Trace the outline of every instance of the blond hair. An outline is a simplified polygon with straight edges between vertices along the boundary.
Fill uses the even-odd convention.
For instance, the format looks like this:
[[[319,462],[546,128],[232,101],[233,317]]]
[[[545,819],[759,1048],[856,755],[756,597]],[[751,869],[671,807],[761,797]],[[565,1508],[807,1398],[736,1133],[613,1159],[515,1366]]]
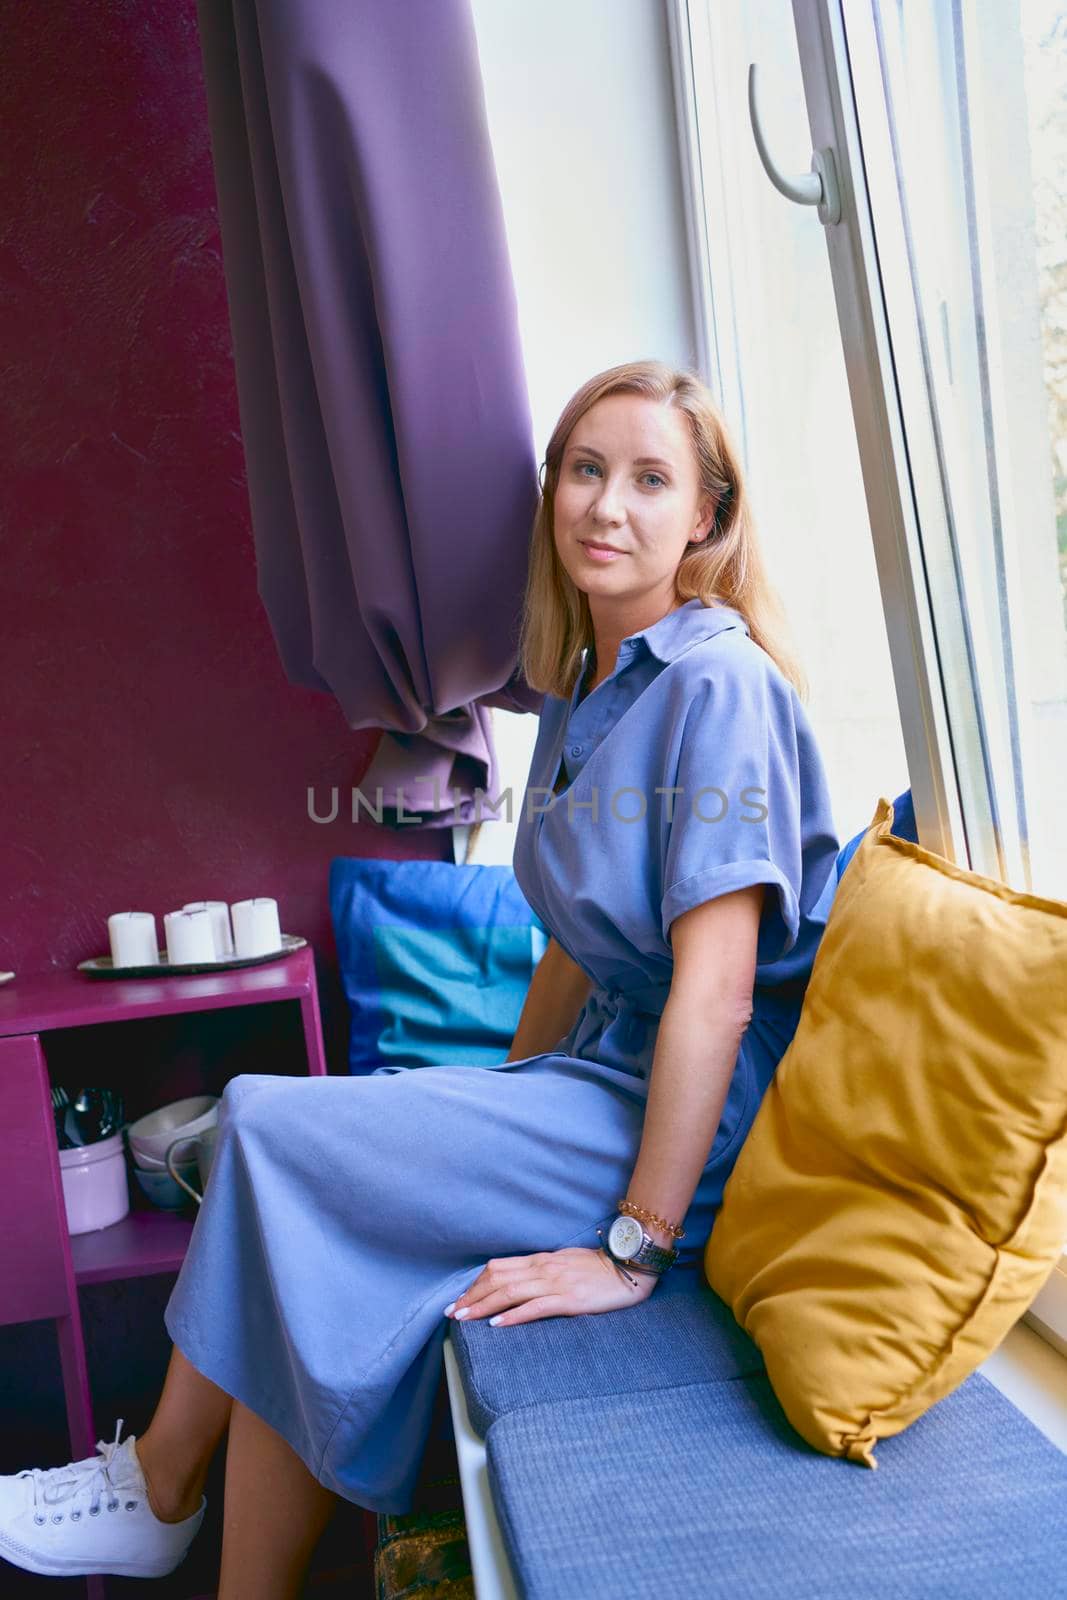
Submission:
[[[574,426],[595,403],[611,394],[632,393],[676,408],[686,415],[697,461],[701,500],[713,499],[716,509],[709,535],[681,558],[674,578],[678,603],[698,597],[705,606],[726,605],[736,609],[747,623],[752,639],[768,653],[801,698],[807,700],[808,683],[791,643],[782,605],[768,575],[745,488],[739,457],[718,406],[698,374],[654,359],[620,364],[589,379],[567,403],[550,437],[542,466],[541,497],[531,531],[529,567],[519,634],[519,659],[523,675],[532,689],[569,699],[581,666],[581,651],[595,643],[587,596],[574,585],[559,559],[553,538],[554,500],[564,450]]]

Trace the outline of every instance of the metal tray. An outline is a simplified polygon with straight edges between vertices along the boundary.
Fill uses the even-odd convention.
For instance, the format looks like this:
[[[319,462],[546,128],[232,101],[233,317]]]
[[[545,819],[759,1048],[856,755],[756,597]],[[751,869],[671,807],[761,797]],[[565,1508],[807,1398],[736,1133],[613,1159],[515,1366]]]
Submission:
[[[234,957],[216,961],[170,965],[164,951],[160,951],[160,965],[115,967],[110,956],[91,958],[78,964],[77,969],[91,977],[124,979],[143,977],[160,977],[211,973],[260,965],[283,958],[306,946],[307,939],[282,933],[282,948],[274,952],[252,957]]]

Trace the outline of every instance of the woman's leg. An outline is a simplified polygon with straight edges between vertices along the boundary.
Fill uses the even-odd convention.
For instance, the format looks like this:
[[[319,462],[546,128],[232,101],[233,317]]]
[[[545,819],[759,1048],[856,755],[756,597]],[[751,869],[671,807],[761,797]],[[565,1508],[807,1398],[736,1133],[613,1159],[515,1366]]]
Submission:
[[[218,1600],[293,1600],[300,1595],[309,1560],[337,1505],[337,1496],[318,1482],[280,1434],[238,1401],[233,1402],[227,1449],[222,1554]]]
[[[150,1506],[163,1521],[180,1521],[197,1510],[212,1457],[228,1429],[220,1599],[286,1600],[298,1595],[309,1559],[336,1506],[338,1498],[316,1480],[281,1435],[195,1369],[175,1345],[172,1352],[165,1385],[150,1426],[134,1446],[146,1478]]]
[[[149,1503],[155,1515],[162,1521],[177,1522],[193,1514],[198,1509],[210,1463],[230,1420],[232,1397],[195,1369],[175,1345],[172,1352],[164,1387],[149,1427],[136,1442],[135,1449],[146,1480]]]

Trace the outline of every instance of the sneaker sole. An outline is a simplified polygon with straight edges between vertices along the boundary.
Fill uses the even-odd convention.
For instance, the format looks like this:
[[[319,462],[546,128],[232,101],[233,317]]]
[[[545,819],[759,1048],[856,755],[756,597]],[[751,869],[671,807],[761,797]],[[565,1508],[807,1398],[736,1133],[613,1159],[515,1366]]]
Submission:
[[[16,1566],[39,1575],[64,1576],[108,1575],[151,1578],[167,1576],[179,1567],[188,1554],[188,1546],[171,1565],[164,1566],[128,1563],[124,1564],[96,1565],[42,1559],[33,1552],[0,1534],[0,1557]]]

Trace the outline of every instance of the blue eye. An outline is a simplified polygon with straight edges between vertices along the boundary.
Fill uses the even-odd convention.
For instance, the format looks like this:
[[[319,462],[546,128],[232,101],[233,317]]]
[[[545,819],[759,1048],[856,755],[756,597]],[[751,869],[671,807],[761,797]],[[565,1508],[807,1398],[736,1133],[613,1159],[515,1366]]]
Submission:
[[[599,467],[595,463],[586,461],[576,463],[576,469],[579,475],[584,475],[584,469],[588,467],[595,471],[599,471]],[[657,486],[666,486],[666,481],[660,474],[653,472],[648,472],[643,475],[645,479],[651,478],[656,480]]]

